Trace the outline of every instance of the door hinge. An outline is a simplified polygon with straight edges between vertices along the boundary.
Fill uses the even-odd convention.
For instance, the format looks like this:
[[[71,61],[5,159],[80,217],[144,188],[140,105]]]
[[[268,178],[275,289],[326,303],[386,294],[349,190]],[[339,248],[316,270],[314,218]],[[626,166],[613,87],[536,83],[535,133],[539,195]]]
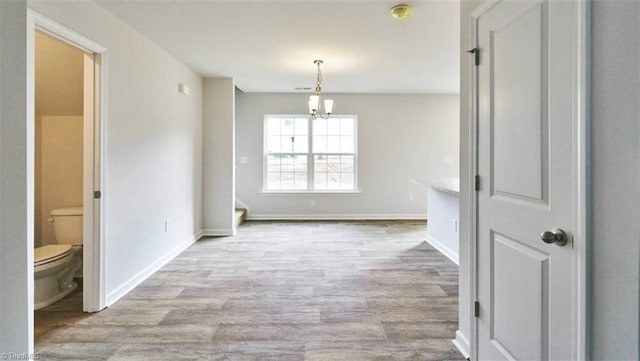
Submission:
[[[479,191],[480,189],[480,176],[478,175],[476,175],[474,181],[474,189],[475,191]]]
[[[480,313],[480,305],[478,301],[475,301],[474,304],[474,317],[479,317]]]
[[[94,191],[94,199],[100,199],[101,197],[101,191]]]
[[[479,48],[474,48],[466,52],[473,54],[474,56],[474,63],[477,67],[480,63],[480,52]]]

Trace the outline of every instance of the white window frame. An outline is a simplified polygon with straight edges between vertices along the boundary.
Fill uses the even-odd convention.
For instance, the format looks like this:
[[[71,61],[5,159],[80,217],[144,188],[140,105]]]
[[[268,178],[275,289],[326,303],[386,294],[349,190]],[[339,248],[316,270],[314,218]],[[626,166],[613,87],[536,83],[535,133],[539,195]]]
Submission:
[[[262,173],[263,177],[262,194],[268,195],[275,194],[360,194],[358,176],[358,117],[354,114],[332,114],[330,118],[352,118],[354,121],[354,153],[316,153],[329,156],[353,155],[354,159],[353,164],[354,169],[353,174],[353,178],[354,188],[347,190],[318,190],[312,189],[315,183],[314,160],[315,153],[313,151],[313,124],[314,120],[307,114],[265,114],[263,118],[263,166]],[[308,121],[308,149],[306,153],[292,153],[282,152],[278,154],[286,154],[302,156],[307,155],[307,189],[275,190],[267,189],[268,179],[268,161],[267,136],[267,120],[270,118],[306,118]]]

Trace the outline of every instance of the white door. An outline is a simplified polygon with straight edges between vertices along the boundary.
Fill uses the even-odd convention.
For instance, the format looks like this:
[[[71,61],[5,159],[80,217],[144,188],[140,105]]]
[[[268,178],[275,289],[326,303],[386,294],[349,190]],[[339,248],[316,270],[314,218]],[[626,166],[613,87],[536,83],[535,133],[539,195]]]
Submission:
[[[478,125],[478,160],[479,190],[477,194],[477,293],[479,304],[477,331],[477,360],[570,360],[576,358],[577,321],[577,260],[573,237],[576,221],[575,137],[576,101],[576,63],[575,1],[508,1],[495,3],[477,17],[477,46],[480,54],[477,77]],[[550,233],[545,234],[549,243],[542,242],[541,232],[561,229],[566,232],[568,242],[564,245]]]

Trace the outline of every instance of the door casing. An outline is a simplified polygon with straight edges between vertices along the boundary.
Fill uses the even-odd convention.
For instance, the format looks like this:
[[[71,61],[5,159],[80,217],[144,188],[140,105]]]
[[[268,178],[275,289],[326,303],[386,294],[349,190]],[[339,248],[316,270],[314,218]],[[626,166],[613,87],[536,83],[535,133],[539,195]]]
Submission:
[[[590,14],[591,4],[590,0],[571,0],[575,2],[574,23],[574,42],[573,55],[575,96],[572,106],[576,113],[573,119],[574,155],[574,166],[572,171],[575,181],[573,212],[576,217],[573,223],[574,249],[577,253],[576,276],[576,320],[574,337],[577,359],[590,359],[590,351],[588,347],[588,335],[589,319],[587,311],[589,307],[588,299],[590,231],[589,227],[590,207],[590,114],[589,102],[590,96]],[[470,268],[471,289],[468,291],[471,296],[469,304],[458,306],[469,309],[471,329],[471,359],[476,361],[478,353],[478,323],[473,314],[474,303],[478,297],[478,236],[477,232],[478,206],[477,193],[474,189],[474,178],[478,171],[478,74],[474,59],[474,54],[470,54],[468,64],[470,77],[468,90],[470,94],[468,106],[469,110],[468,128],[469,140],[468,166],[466,170],[468,184],[460,184],[469,190],[466,202],[469,206],[460,212],[466,212],[469,220],[468,225],[471,263]],[[478,46],[478,18],[504,0],[487,0],[472,12],[469,22],[471,31],[468,38],[469,50]]]

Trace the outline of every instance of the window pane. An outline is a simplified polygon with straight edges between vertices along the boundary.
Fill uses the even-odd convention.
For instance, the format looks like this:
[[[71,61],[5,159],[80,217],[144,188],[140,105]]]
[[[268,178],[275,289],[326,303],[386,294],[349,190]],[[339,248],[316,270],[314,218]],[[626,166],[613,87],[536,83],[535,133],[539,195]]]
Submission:
[[[327,188],[327,174],[325,173],[315,173],[314,176],[314,189],[317,190],[326,190]]]
[[[341,152],[346,153],[353,153],[354,151],[354,137],[352,136],[342,136],[341,139]]]
[[[330,172],[340,172],[341,167],[340,164],[340,156],[328,156],[327,163],[327,171]]]
[[[354,157],[352,156],[341,156],[341,169],[340,167],[341,172],[349,172],[347,173],[353,172],[354,168]]]
[[[353,174],[351,173],[341,173],[341,189],[345,190],[349,190],[354,189],[353,180]]]
[[[332,135],[340,135],[341,122],[341,118],[330,118],[327,120],[328,126],[328,130],[327,134]]]
[[[293,140],[296,139],[292,136],[281,136],[280,139],[280,152],[293,152]]]
[[[296,118],[295,121],[295,135],[308,135],[308,119],[304,118]]]
[[[295,136],[294,141],[293,152],[298,153],[307,153],[308,151],[308,137],[306,136]]]
[[[295,173],[294,182],[294,189],[299,190],[306,190],[307,188],[307,173]]]
[[[282,173],[281,174],[281,179],[282,189],[288,190],[293,189],[294,189],[294,173],[292,172],[284,172]]]
[[[280,178],[280,173],[273,173],[269,172],[267,178],[267,189],[272,190],[277,190],[281,189]]]
[[[327,157],[323,155],[316,155],[314,158],[314,168],[316,172],[326,172],[327,170]]]
[[[267,168],[268,172],[279,172],[280,170],[280,158],[277,156],[268,156],[267,163]]]
[[[284,172],[293,172],[294,170],[294,164],[295,158],[290,156],[283,156],[282,160],[281,161],[281,171]]]
[[[326,135],[327,133],[327,121],[324,119],[318,118],[313,121],[313,129],[314,135]]]
[[[340,136],[335,136],[331,135],[327,137],[327,148],[326,152],[329,153],[339,153],[340,151]]]
[[[276,118],[269,118],[267,122],[267,134],[270,135],[279,135],[280,133],[280,126],[281,122],[280,119]]]
[[[269,136],[267,140],[267,151],[270,153],[275,153],[280,152],[280,137],[278,136]]]
[[[281,134],[284,135],[294,135],[294,128],[295,123],[294,119],[288,118],[283,118],[282,121]]]
[[[307,170],[307,156],[305,155],[303,156],[295,156],[295,173],[302,172],[306,174]]]
[[[354,119],[350,118],[343,118],[341,121],[341,135],[354,135]]]
[[[334,190],[340,189],[340,173],[328,173],[328,184],[327,189]]]
[[[326,136],[315,136],[314,134],[313,141],[313,152],[316,153],[323,153],[327,152],[327,141]]]

